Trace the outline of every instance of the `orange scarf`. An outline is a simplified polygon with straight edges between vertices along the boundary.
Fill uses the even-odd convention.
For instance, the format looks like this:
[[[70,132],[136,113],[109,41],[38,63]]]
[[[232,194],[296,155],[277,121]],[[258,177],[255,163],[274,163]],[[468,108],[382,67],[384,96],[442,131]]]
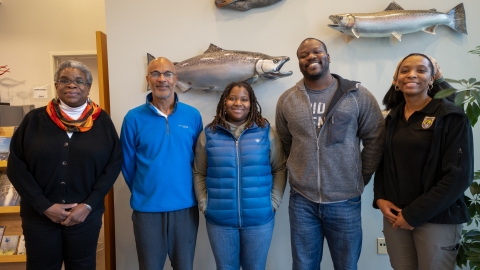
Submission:
[[[93,121],[98,117],[102,110],[99,106],[89,99],[87,99],[87,105],[85,109],[79,119],[74,120],[61,110],[59,106],[60,102],[59,98],[55,98],[50,101],[46,107],[46,111],[54,123],[60,128],[68,132],[85,132],[91,129],[93,125]]]

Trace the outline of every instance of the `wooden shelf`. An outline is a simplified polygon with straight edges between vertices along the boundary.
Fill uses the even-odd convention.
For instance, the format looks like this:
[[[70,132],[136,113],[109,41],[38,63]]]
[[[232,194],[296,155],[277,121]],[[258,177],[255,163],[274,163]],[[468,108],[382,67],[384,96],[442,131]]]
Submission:
[[[0,206],[0,214],[4,214],[19,213],[20,211],[20,206]]]
[[[0,263],[13,263],[22,262],[26,262],[26,255],[0,255]]]
[[[11,126],[7,127],[8,126],[0,126],[0,136],[8,137],[12,137],[12,136],[14,132],[15,127]]]
[[[0,214],[1,220],[0,224],[6,226],[5,230],[4,235],[22,235],[21,219],[19,215],[20,211],[20,206],[0,206]],[[25,269],[26,255],[0,255],[0,269]],[[0,136],[7,137],[12,137],[14,131],[14,127],[0,127]],[[0,172],[5,172],[7,167],[7,161],[3,159],[0,163]]]

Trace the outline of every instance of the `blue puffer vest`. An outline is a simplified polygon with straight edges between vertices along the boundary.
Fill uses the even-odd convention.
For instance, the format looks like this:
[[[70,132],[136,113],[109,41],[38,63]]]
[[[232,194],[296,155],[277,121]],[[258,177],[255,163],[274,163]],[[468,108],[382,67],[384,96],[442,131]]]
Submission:
[[[207,194],[207,199],[206,219],[213,224],[225,226],[242,227],[256,226],[268,223],[274,216],[271,200],[272,179],[269,155],[270,155],[269,128],[268,124],[264,129],[255,125],[250,128],[244,130],[237,141],[234,135],[222,127],[218,127],[214,133],[210,128],[205,129],[206,141],[206,149],[208,160],[208,166],[206,182]]]

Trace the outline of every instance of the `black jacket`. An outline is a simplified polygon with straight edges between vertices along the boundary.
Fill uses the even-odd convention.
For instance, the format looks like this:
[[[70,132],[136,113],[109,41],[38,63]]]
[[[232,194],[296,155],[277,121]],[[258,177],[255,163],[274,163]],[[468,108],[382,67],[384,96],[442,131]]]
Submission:
[[[122,154],[120,142],[115,128],[110,118],[106,112],[102,111],[89,131],[74,133],[70,139],[66,132],[55,125],[46,112],[45,106],[31,111],[27,114],[12,137],[8,162],[7,175],[21,197],[21,208],[20,213],[23,217],[41,214],[55,203],[87,203],[95,210],[103,212],[104,206],[103,200],[120,173],[122,161]]]
[[[402,215],[410,226],[417,227],[426,222],[444,224],[460,224],[466,222],[470,219],[467,207],[464,198],[464,193],[473,181],[473,138],[470,123],[462,108],[446,100],[437,100],[441,103],[435,115],[433,140],[425,167],[422,176],[422,180],[425,192],[402,210]],[[384,153],[384,157],[375,175],[374,182],[374,196],[373,207],[378,208],[376,201],[380,199],[385,199],[399,206],[397,178],[393,164],[392,143],[393,132],[397,122],[402,116],[403,101],[386,118],[386,137]]]

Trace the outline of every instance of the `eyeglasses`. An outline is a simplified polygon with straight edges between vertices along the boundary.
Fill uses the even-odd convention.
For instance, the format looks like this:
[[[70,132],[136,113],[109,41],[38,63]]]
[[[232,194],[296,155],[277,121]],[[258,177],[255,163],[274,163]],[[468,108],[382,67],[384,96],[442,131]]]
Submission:
[[[68,80],[70,79],[60,79],[55,82],[62,85],[68,85],[72,83],[72,81],[75,85],[79,86],[83,86],[87,84],[87,82],[86,82],[82,79]]]
[[[158,79],[160,76],[161,75],[163,74],[166,79],[170,79],[173,78],[174,74],[175,76],[176,74],[170,71],[167,71],[163,73],[156,71],[154,71],[149,73],[154,79]]]

